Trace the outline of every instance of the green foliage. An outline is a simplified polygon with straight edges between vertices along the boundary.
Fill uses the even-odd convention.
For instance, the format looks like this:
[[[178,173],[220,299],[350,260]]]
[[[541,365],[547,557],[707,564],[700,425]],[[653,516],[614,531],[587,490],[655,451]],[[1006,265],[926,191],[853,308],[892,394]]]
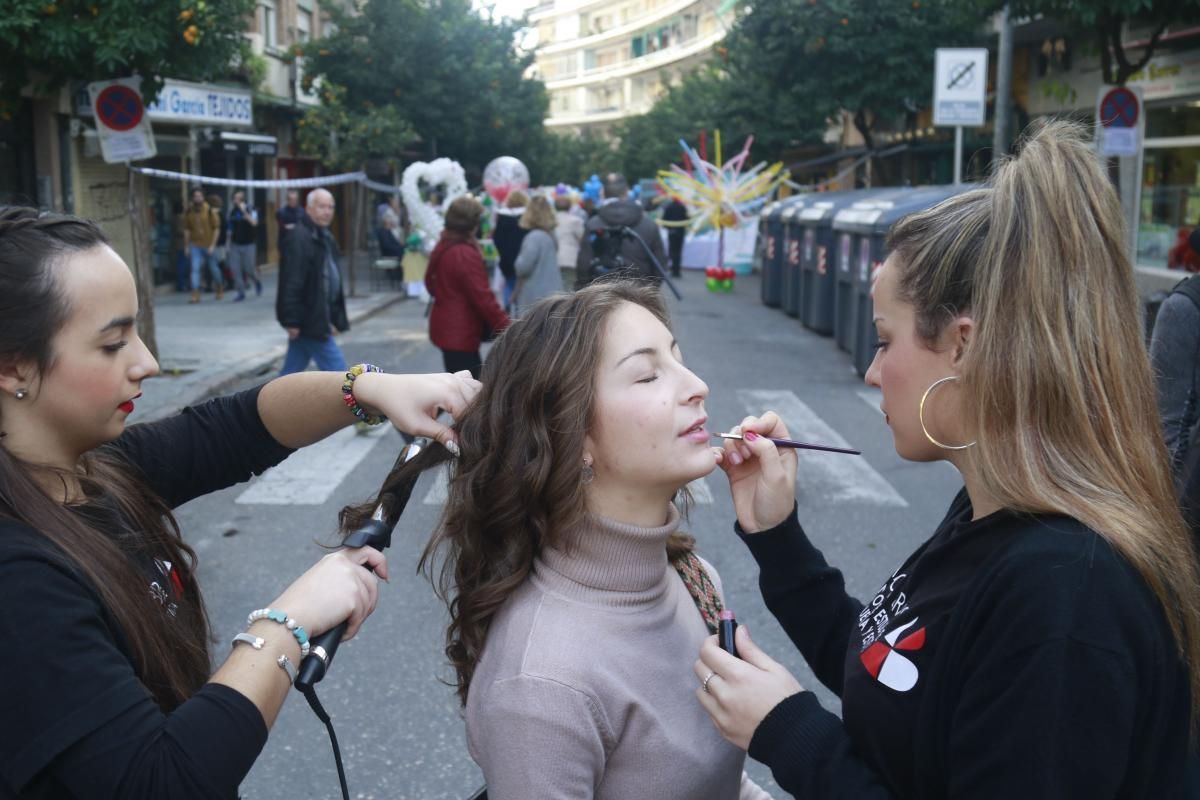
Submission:
[[[401,151],[415,140],[413,128],[397,107],[390,105],[379,107],[366,104],[354,109],[346,104],[346,90],[330,82],[324,82],[320,89],[321,104],[308,110],[298,125],[298,140],[301,151],[306,155],[318,158],[328,167],[337,171],[351,171],[359,169],[369,158],[382,158],[395,165]]]
[[[618,157],[610,140],[602,136],[546,133],[541,147],[526,163],[530,170],[532,184],[553,185],[563,183],[580,187],[591,174],[602,174],[613,171],[618,166]]]
[[[548,105],[543,85],[523,76],[533,57],[517,53],[514,43],[520,25],[507,20],[497,22],[475,13],[469,0],[368,0],[356,16],[334,12],[338,28],[334,35],[308,44],[304,51],[306,73],[345,88],[345,105],[351,109],[392,107],[415,130],[427,158],[445,155],[459,161],[473,179],[479,177],[486,162],[499,155],[512,155],[528,162],[536,159],[545,140],[543,121]]]
[[[1043,15],[1059,22],[1068,30],[1090,42],[1100,54],[1103,80],[1106,84],[1123,85],[1152,58],[1160,38],[1168,24],[1195,21],[1200,17],[1200,0],[1014,0],[1010,12],[1016,17]],[[1148,46],[1138,50],[1136,56],[1126,52],[1124,46],[1124,26],[1130,22],[1150,27],[1153,31]],[[985,12],[997,9],[1004,4],[999,0],[981,0],[978,4]]]
[[[621,143],[622,168],[629,178],[651,178],[670,163],[682,163],[681,139],[695,144],[701,130],[707,130],[710,138],[717,127],[721,129],[726,148],[739,147],[749,132],[740,117],[727,111],[736,100],[737,89],[723,72],[715,66],[708,66],[689,74],[678,85],[670,87],[649,113],[624,120],[618,130]]]
[[[210,80],[227,76],[230,64],[246,50],[242,34],[255,0],[6,0],[0,19],[0,113],[10,113],[23,87],[31,84],[38,95],[55,90],[71,80],[97,81],[138,74],[143,77],[143,93],[147,101],[155,99],[165,77],[196,80]]]
[[[880,121],[897,122],[931,104],[934,51],[937,47],[972,46],[983,43],[982,17],[961,0],[755,0],[727,37],[729,78],[739,88],[730,110],[759,135],[760,142],[769,150],[779,150],[791,143],[816,142],[843,109],[854,115],[856,125],[871,145],[871,134]]]

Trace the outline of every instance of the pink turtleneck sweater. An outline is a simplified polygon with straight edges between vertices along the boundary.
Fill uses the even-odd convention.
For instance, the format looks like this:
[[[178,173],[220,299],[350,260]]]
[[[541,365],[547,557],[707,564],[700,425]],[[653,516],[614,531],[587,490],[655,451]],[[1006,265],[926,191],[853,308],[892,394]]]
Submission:
[[[547,548],[535,564],[534,574],[506,602],[493,621],[467,697],[466,728],[469,751],[484,772],[490,800],[638,800],[770,800],[743,772],[744,753],[721,738],[695,696],[694,662],[707,631],[690,594],[666,558],[665,544],[681,521],[673,505],[665,526],[644,529],[591,516],[569,552]],[[706,569],[720,589],[717,574],[706,564]]]

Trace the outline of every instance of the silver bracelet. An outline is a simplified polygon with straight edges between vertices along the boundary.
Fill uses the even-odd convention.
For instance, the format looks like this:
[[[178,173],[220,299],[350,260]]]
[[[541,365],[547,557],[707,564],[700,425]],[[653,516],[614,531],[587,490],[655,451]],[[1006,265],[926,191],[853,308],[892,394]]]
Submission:
[[[282,654],[277,657],[276,664],[286,673],[290,684],[294,684],[296,679],[296,672],[290,660],[286,655]]]
[[[239,643],[244,643],[249,645],[256,650],[262,650],[265,643],[264,639],[248,633],[238,633],[232,638],[231,645],[235,645]]]

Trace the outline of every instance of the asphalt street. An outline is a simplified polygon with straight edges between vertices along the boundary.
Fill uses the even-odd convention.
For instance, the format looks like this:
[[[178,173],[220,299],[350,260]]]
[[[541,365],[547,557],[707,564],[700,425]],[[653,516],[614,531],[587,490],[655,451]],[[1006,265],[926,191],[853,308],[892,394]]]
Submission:
[[[868,599],[911,551],[931,533],[961,482],[949,465],[906,463],[895,454],[876,392],[863,384],[831,340],[806,331],[797,321],[760,304],[757,277],[743,277],[733,294],[709,294],[697,272],[683,278],[684,301],[670,299],[675,327],[686,361],[711,387],[706,407],[712,430],[727,429],[748,414],[774,407],[786,417],[796,437],[848,442],[864,456],[803,453],[797,490],[802,524],[830,562],[844,570],[850,592]],[[356,639],[344,646],[318,694],[335,721],[353,798],[466,799],[483,778],[466,751],[461,716],[442,653],[445,612],[416,566],[420,551],[442,508],[439,475],[423,476],[388,552],[392,579],[382,587],[379,608]],[[394,429],[358,437],[350,429],[251,482],[196,500],[177,512],[186,538],[196,548],[219,659],[251,610],[265,605],[326,551],[341,506],[364,499],[378,486],[403,444]],[[702,553],[720,572],[728,603],[766,651],[784,664],[831,709],[838,710],[836,697],[818,683],[764,606],[757,588],[757,567],[733,532],[734,515],[723,475],[718,471],[692,487],[696,502],[688,523]],[[248,800],[336,797],[338,790],[332,755],[324,728],[297,692],[287,703],[263,753],[241,789]],[[441,357],[428,341],[420,304],[406,300],[358,325],[341,343],[350,363],[368,361],[391,371],[440,371]],[[748,761],[747,769],[760,784],[782,797],[764,766]]]

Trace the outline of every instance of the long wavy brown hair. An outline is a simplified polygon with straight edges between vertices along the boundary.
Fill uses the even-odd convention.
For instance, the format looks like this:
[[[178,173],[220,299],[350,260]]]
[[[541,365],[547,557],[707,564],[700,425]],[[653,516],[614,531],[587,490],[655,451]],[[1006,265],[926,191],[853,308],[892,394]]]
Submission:
[[[20,523],[53,545],[54,558],[71,572],[80,574],[93,589],[124,635],[140,678],[160,707],[171,711],[209,679],[209,624],[194,573],[195,553],[182,538],[169,506],[149,489],[143,477],[109,447],[100,447],[84,455],[75,472],[65,476],[59,470],[25,462],[0,444],[0,518]],[[0,207],[0,364],[32,363],[42,375],[54,367],[53,339],[72,311],[56,277],[64,258],[106,244],[106,237],[94,223],[80,218],[19,207]],[[149,597],[142,562],[149,557],[171,561],[183,581],[185,601],[179,604],[177,617],[171,617]],[[56,479],[78,481],[88,507],[74,510],[46,490]],[[0,418],[0,442],[5,422]]]
[[[669,317],[658,290],[626,277],[595,283],[571,295],[555,295],[534,305],[496,340],[482,371],[483,389],[455,425],[462,454],[455,460],[441,445],[431,445],[410,461],[401,456],[375,499],[344,509],[340,518],[344,534],[361,526],[382,503],[385,520],[394,523],[421,473],[446,461],[451,463],[448,497],[441,519],[421,557],[419,569],[429,577],[450,613],[445,652],[456,673],[456,690],[463,705],[494,614],[531,573],[536,556],[546,547],[570,549],[572,535],[587,512],[582,473],[584,442],[595,408],[595,384],[608,316],[625,302],[643,306],[669,327]],[[679,532],[667,544],[668,555],[673,561],[692,551],[694,539]]]

